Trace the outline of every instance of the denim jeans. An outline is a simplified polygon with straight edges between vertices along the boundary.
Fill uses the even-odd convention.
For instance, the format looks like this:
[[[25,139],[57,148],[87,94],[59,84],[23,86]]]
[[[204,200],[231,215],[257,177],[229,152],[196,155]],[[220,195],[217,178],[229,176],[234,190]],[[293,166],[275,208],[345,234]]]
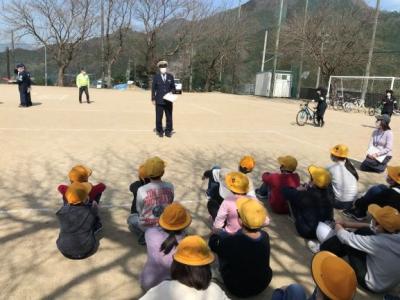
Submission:
[[[271,299],[272,300],[306,300],[307,298],[304,287],[302,285],[298,284],[291,284],[285,289],[276,289],[273,293]]]

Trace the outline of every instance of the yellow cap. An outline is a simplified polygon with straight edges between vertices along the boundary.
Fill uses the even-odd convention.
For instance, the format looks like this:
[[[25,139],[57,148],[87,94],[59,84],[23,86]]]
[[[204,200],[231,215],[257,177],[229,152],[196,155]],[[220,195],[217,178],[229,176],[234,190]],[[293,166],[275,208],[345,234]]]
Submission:
[[[191,235],[193,236],[188,236],[181,240],[178,245],[175,253],[173,257],[176,261],[186,265],[193,266],[201,266],[211,264],[214,260],[214,256],[204,239],[196,235]]]
[[[145,167],[143,163],[142,166],[141,164],[138,170],[138,175],[139,179],[144,180],[146,178]]]
[[[240,164],[240,167],[244,168],[248,171],[251,172],[255,166],[255,161],[253,157],[251,156],[243,156],[240,161],[239,166]]]
[[[328,251],[322,251],[313,256],[312,262],[312,267],[311,265],[313,279],[318,287],[329,299],[336,300],[349,300],[353,299],[357,286],[357,280],[355,272],[347,262]]]
[[[375,204],[372,204],[368,206],[368,211],[376,221],[378,223],[387,231],[392,233],[396,232],[400,230],[400,214],[398,210],[390,206],[387,206],[381,207]]]
[[[85,166],[81,165],[75,165],[70,171],[68,175],[69,178],[71,182],[86,182],[89,180],[88,179],[92,173],[92,170],[89,168]]]
[[[238,210],[239,215],[242,222],[246,227],[252,229],[256,229],[261,228],[264,223],[267,216],[267,212],[265,208],[260,201],[255,199],[246,197],[242,197],[237,200],[236,203]]]
[[[308,170],[312,178],[313,183],[319,188],[323,189],[328,187],[331,182],[331,175],[325,168],[314,166],[313,165],[308,168]]]
[[[185,208],[185,207],[180,204],[174,201],[173,203],[165,207],[165,208],[159,219],[159,225],[163,228],[167,230],[176,231],[181,230],[189,226],[192,220],[191,216]]]
[[[164,174],[165,166],[165,162],[158,157],[154,157],[147,159],[144,165],[144,173],[150,178],[160,177]]]
[[[394,181],[399,184],[400,184],[400,166],[388,166],[387,169],[388,176]]]
[[[244,174],[240,172],[231,172],[226,175],[225,179],[225,183],[229,190],[230,190],[235,193],[240,194],[246,194],[249,190],[249,181],[248,177]]]
[[[288,171],[293,172],[296,170],[298,163],[296,159],[292,156],[288,155],[289,156],[283,156],[278,158],[279,165],[283,167],[283,169]]]
[[[341,158],[347,158],[349,153],[349,150],[347,146],[343,144],[339,144],[335,146],[331,149],[331,154],[334,156]]]
[[[164,60],[162,60],[157,63],[157,67],[159,67],[163,65],[168,65],[168,62]]]
[[[73,182],[67,189],[66,194],[65,192],[65,197],[68,203],[72,205],[76,205],[82,203],[87,199],[90,192],[92,188],[91,184],[87,182],[79,183],[81,182]]]

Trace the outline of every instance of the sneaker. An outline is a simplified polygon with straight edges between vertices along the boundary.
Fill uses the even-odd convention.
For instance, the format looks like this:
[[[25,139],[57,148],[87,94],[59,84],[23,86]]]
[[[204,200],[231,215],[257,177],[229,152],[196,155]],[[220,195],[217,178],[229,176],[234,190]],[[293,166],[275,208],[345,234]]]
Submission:
[[[169,138],[173,137],[172,136],[172,133],[170,132],[165,132],[165,136]]]
[[[343,215],[345,215],[347,217],[352,218],[358,221],[363,221],[365,220],[367,216],[365,215],[363,215],[356,210],[358,209],[353,208],[351,209],[347,209],[342,211]]]
[[[316,241],[310,240],[307,243],[307,245],[311,252],[315,254],[316,252],[317,254],[320,250],[320,243]]]

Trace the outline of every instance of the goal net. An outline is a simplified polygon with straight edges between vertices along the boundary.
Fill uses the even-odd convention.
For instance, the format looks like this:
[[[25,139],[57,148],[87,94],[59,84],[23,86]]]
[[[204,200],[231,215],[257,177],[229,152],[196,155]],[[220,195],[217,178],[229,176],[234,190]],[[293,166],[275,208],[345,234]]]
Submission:
[[[400,78],[394,77],[376,77],[372,76],[368,77],[364,76],[331,76],[329,80],[327,98],[330,99],[340,97],[344,99],[357,98],[363,100],[366,107],[375,107],[381,100],[384,96],[387,89],[390,89],[394,91],[394,95],[400,96]]]

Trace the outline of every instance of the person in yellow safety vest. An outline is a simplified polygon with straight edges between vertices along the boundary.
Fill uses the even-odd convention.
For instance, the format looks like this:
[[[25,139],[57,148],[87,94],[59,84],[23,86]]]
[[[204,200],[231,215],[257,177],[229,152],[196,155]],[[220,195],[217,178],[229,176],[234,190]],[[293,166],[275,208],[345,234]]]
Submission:
[[[86,97],[87,103],[90,104],[88,88],[90,84],[90,80],[89,77],[84,68],[82,68],[80,74],[77,75],[76,80],[76,84],[79,89],[79,102],[82,103],[82,96],[83,92],[85,93]]]

